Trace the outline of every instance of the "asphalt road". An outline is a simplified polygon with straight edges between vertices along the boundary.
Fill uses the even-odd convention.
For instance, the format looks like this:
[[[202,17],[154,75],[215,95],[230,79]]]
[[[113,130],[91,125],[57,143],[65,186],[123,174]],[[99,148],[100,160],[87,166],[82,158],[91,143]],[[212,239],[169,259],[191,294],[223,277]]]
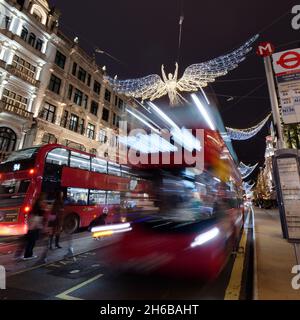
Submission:
[[[244,247],[246,251],[242,250],[242,254],[232,255],[223,271],[215,282],[205,283],[194,280],[164,278],[151,275],[141,275],[120,273],[109,263],[110,245],[116,241],[112,239],[97,241],[92,239],[89,233],[76,234],[72,241],[75,248],[75,258],[64,258],[67,248],[68,240],[61,242],[64,248],[51,253],[48,264],[36,263],[13,262],[8,273],[7,290],[0,290],[0,300],[134,300],[158,300],[175,299],[211,300],[236,299],[241,298],[242,289],[247,287],[251,270],[247,267],[252,265],[251,257],[247,254],[251,236],[251,228],[252,223],[251,219],[247,219],[240,245]],[[8,260],[8,256],[0,256],[0,265],[1,259]],[[42,250],[42,246],[36,249],[37,253]],[[235,288],[241,287],[238,292]]]
[[[203,283],[196,281],[160,278],[153,276],[145,276],[125,274],[116,272],[106,261],[106,259],[109,247],[103,247],[76,256],[76,262],[72,259],[64,259],[57,262],[30,270],[11,276],[7,279],[7,290],[0,290],[0,299],[18,300],[39,299],[37,300],[51,299],[76,300],[80,299],[87,300],[111,300],[132,299],[136,300],[157,299],[223,299],[230,277],[234,259],[232,258],[223,272],[215,282],[211,283]]]

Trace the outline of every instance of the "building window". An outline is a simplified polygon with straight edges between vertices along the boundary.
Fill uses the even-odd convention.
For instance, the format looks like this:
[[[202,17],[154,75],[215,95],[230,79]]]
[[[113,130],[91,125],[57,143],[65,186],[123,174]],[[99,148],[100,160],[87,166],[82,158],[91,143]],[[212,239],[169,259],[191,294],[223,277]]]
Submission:
[[[70,130],[75,132],[79,131],[78,130],[79,117],[73,114],[71,114],[70,122],[69,127]]]
[[[43,144],[56,144],[57,142],[57,137],[56,139],[55,135],[49,133],[45,133],[43,136],[42,141]]]
[[[120,122],[121,120],[119,116],[117,116],[116,123],[117,128],[120,128]]]
[[[116,121],[117,117],[116,119],[116,115],[117,114],[113,113],[113,123],[114,127],[116,125]]]
[[[103,120],[107,122],[108,122],[109,118],[109,110],[105,108],[103,108],[102,119]]]
[[[69,114],[67,110],[65,110],[62,118],[61,125],[62,126],[65,128],[67,127],[68,119]]]
[[[113,147],[118,147],[119,143],[118,136],[112,136],[110,140],[110,146]]]
[[[32,65],[23,59],[16,55],[15,55],[13,59],[12,65],[23,74],[33,79],[35,78],[36,68],[36,67]]]
[[[102,129],[99,131],[99,142],[105,144],[107,142],[107,138],[106,131]]]
[[[18,95],[15,93],[4,88],[2,100],[3,101],[7,104],[21,109],[26,110],[27,106],[28,100],[20,95]]]
[[[72,73],[75,77],[76,76],[77,70],[77,66],[78,66],[76,62],[74,62],[73,65],[72,69]]]
[[[55,117],[56,108],[55,106],[48,103],[45,103],[45,105],[42,111],[41,118],[49,122],[54,123]]]
[[[12,18],[11,17],[6,15],[5,18],[5,29],[9,30],[11,24]]]
[[[87,79],[87,86],[89,86],[90,88],[91,82],[91,76],[92,75],[88,74]]]
[[[71,100],[72,99],[73,89],[74,89],[73,85],[69,84],[68,93],[68,99]]]
[[[93,125],[89,123],[88,122],[87,131],[87,137],[91,139],[94,139],[95,135],[95,125]]]
[[[27,41],[28,35],[28,29],[24,27],[23,26],[21,34],[21,38],[25,41]]]
[[[83,135],[85,132],[85,125],[84,127],[85,122],[84,119],[80,119],[79,129],[79,133]]]
[[[91,103],[91,107],[90,111],[93,115],[97,116],[99,105],[97,102],[93,101]]]
[[[17,139],[16,133],[12,130],[10,128],[4,127],[0,127],[0,151],[5,152],[10,152],[15,150],[16,143]]]
[[[80,106],[82,105],[83,97],[83,92],[77,89],[75,89],[73,102],[78,105]]]
[[[125,109],[124,108],[124,101],[123,100],[119,98],[118,103],[118,108],[121,110]]]
[[[118,106],[118,96],[115,96],[115,100],[114,105],[117,106]]]
[[[56,65],[63,69],[65,68],[66,58],[66,56],[59,51],[57,49],[55,60]]]
[[[86,148],[82,145],[78,143],[71,141],[67,139],[63,142],[65,146],[75,149],[82,151],[86,151]]]
[[[59,78],[53,74],[52,74],[50,79],[49,88],[48,86],[49,90],[50,90],[55,93],[58,94],[60,93],[61,83],[62,82],[60,78]]]
[[[41,13],[36,10],[34,10],[32,14],[35,19],[39,22],[41,23],[42,21],[42,17]]]
[[[86,110],[88,106],[88,96],[84,94],[83,99],[83,106]]]
[[[78,79],[84,83],[85,83],[86,79],[87,73],[82,67],[79,67],[78,74]]]
[[[94,82],[94,89],[93,89],[96,94],[100,95],[101,88],[101,84],[99,82],[95,81]]]
[[[43,45],[44,43],[45,42],[40,39],[37,39],[35,48],[39,51],[42,51]]]
[[[36,39],[36,37],[34,33],[30,33],[29,39],[28,42],[32,47],[35,47]]]
[[[111,92],[107,89],[106,88],[105,93],[104,99],[109,102],[111,101]]]

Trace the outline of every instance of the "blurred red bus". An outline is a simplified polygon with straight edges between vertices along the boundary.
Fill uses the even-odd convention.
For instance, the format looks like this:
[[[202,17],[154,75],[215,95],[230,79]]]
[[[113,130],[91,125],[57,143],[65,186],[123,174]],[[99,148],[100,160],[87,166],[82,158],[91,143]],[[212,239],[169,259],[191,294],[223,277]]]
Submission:
[[[109,257],[113,265],[125,270],[141,273],[155,273],[166,275],[202,278],[206,280],[215,278],[220,274],[238,243],[243,225],[244,219],[242,181],[241,176],[233,159],[226,145],[218,132],[205,129],[203,141],[204,153],[204,166],[202,170],[194,166],[189,166],[184,163],[180,165],[169,164],[147,165],[138,165],[145,173],[150,171],[152,176],[154,202],[157,206],[157,211],[153,213],[141,214],[139,219],[132,220],[128,219],[127,223],[114,226],[101,226],[93,228],[94,237],[109,236],[115,233],[122,234],[119,242],[110,247]]]
[[[96,157],[90,154],[56,144],[52,144],[20,150],[12,153],[5,163],[0,164],[0,236],[19,235],[27,234],[27,221],[33,206],[42,193],[46,193],[49,203],[53,202],[56,191],[62,191],[64,195],[64,218],[63,223],[64,231],[68,233],[74,233],[78,228],[87,227],[100,216],[104,213],[110,218],[120,209],[122,193],[127,193],[128,198],[147,198],[151,188],[150,183],[132,174],[128,167],[119,165]]]

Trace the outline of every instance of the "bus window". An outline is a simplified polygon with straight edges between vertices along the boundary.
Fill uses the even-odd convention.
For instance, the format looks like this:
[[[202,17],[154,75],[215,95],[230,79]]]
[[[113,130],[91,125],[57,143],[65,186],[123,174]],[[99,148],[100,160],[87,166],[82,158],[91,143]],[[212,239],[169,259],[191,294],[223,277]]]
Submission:
[[[102,173],[107,173],[107,161],[97,158],[94,158],[93,156],[92,161],[92,170],[93,172]]]
[[[69,151],[65,149],[61,148],[57,148],[48,153],[46,160],[46,163],[50,164],[54,164],[62,166],[65,165],[67,166],[68,164],[69,155]]]
[[[67,191],[67,195],[66,204],[71,205],[87,205],[88,201],[88,189],[76,188],[68,188]]]
[[[110,191],[107,193],[107,204],[110,205],[120,205],[120,192],[116,192]]]
[[[83,169],[86,170],[90,170],[90,156],[82,154],[75,152],[72,151],[71,153],[70,162],[70,167],[75,168]]]
[[[105,205],[106,203],[106,191],[100,190],[90,190],[89,199],[89,205]]]
[[[121,168],[121,173],[122,177],[125,177],[130,178],[132,176],[131,171],[131,169],[129,167],[125,166],[122,165]]]
[[[30,183],[30,180],[7,180],[0,183],[0,208],[3,207],[15,206],[20,205],[22,204],[25,198],[26,193]]]
[[[121,174],[120,165],[114,164],[116,163],[110,163],[109,161],[108,166],[108,174],[117,176],[121,176]]]

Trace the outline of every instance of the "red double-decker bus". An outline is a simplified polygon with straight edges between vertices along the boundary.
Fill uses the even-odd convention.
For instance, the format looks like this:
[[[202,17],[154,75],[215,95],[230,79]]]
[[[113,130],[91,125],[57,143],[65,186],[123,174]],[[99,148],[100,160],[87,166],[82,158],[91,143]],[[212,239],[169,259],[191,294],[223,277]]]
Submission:
[[[44,192],[50,204],[54,199],[56,192],[60,191],[64,192],[64,214],[63,227],[65,232],[72,233],[80,228],[90,226],[103,212],[109,218],[119,211],[122,198],[137,199],[141,202],[147,201],[152,183],[133,174],[128,167],[104,160],[87,153],[56,144],[52,144],[15,151],[4,163],[0,164],[0,236],[19,235],[27,234],[27,221],[31,211],[37,199]]]

